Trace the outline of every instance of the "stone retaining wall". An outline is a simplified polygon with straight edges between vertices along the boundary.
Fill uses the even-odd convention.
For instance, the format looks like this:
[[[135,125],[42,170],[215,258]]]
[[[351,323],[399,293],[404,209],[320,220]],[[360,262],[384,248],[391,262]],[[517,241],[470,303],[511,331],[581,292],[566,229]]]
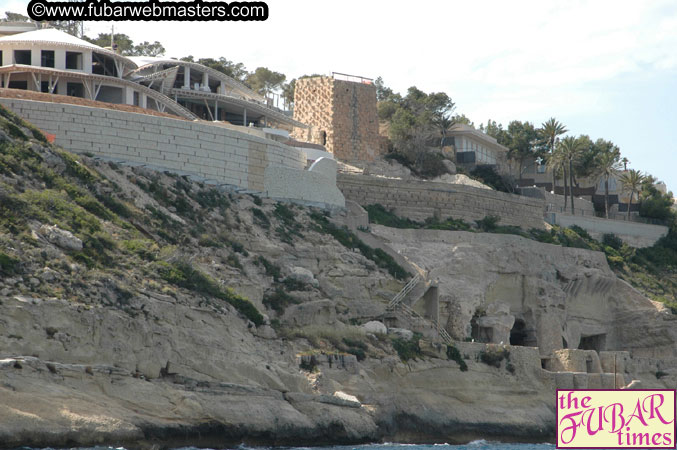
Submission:
[[[90,154],[110,159],[145,165],[149,167],[198,177],[216,184],[230,185],[245,190],[259,192],[270,197],[297,200],[312,204],[344,207],[344,202],[332,176],[327,177],[327,171],[336,166],[335,162],[322,165],[323,171],[307,171],[305,154],[299,150],[271,140],[217,125],[86,106],[7,98],[0,98],[0,103],[44,131],[56,136],[55,143],[70,151]]]
[[[358,175],[338,174],[337,185],[347,200],[351,200],[363,206],[377,203],[394,210],[397,215],[420,221],[433,216],[437,216],[443,219],[450,217],[471,222],[492,214],[501,218],[500,224],[520,226],[524,229],[537,228],[544,228],[543,214],[544,202],[540,200],[489,190],[460,185],[419,181],[407,181]]]

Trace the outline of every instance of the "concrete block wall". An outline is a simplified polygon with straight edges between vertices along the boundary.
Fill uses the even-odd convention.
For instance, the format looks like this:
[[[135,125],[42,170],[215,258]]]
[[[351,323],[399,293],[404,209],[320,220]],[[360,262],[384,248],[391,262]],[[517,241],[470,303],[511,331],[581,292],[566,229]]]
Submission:
[[[536,228],[544,229],[543,215],[544,203],[540,200],[499,192],[462,185],[453,185],[442,183],[389,179],[358,175],[338,174],[337,185],[347,200],[353,201],[363,206],[377,203],[394,210],[398,215],[421,221],[433,216],[443,219],[450,217],[470,222],[482,219],[488,215],[494,215],[501,218],[500,224],[520,226],[524,229]]]
[[[42,130],[56,136],[55,143],[70,151],[141,164],[160,169],[191,175],[248,190],[260,192],[271,197],[285,198],[286,193],[294,191],[284,186],[288,184],[308,184],[300,187],[295,186],[296,191],[317,191],[312,201],[343,207],[343,199],[333,180],[322,175],[315,174],[304,176],[306,163],[305,154],[299,150],[261,137],[210,124],[85,106],[5,98],[0,98],[0,103],[7,107]],[[271,166],[287,171],[284,183],[266,178],[266,172]],[[331,191],[331,195],[323,202],[322,193]],[[279,192],[274,190],[283,187],[287,190]]]

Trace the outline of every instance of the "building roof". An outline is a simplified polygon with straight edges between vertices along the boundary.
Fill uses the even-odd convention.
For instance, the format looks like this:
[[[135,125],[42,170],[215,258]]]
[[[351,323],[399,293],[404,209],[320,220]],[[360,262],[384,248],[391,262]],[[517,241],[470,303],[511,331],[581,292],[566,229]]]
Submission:
[[[496,139],[489,135],[468,125],[460,123],[456,123],[458,124],[453,125],[447,133],[450,136],[471,136],[494,148],[508,152],[507,151],[510,149],[498,143]]]
[[[221,72],[207,66],[194,62],[185,61],[163,57],[158,57],[138,56],[129,58],[136,63],[139,68],[138,73],[148,66],[170,64],[188,67],[208,73],[211,78],[223,81],[232,88],[235,89],[247,97],[261,102],[265,102],[265,98],[239,81]]]
[[[130,87],[144,93],[154,100],[158,103],[162,103],[167,109],[174,111],[176,115],[191,120],[198,119],[194,114],[170,98],[143,85],[121,78],[107,76],[94,74],[89,74],[82,72],[43,67],[14,64],[0,67],[0,74],[9,73],[26,73],[51,75],[56,77],[73,78],[79,79],[85,81],[97,81],[101,84],[105,83],[114,85]],[[86,89],[93,88],[87,84],[83,84]]]
[[[39,28],[38,24],[34,22],[6,21],[8,22],[0,22],[0,36],[11,35],[35,30]]]
[[[116,59],[124,61],[128,66],[137,67],[136,63],[129,58],[118,54],[112,51],[86,41],[59,30],[52,28],[46,28],[33,31],[26,32],[8,36],[0,37],[0,45],[5,44],[19,44],[38,45],[43,44],[65,46],[75,48],[82,50],[89,50],[108,55]]]

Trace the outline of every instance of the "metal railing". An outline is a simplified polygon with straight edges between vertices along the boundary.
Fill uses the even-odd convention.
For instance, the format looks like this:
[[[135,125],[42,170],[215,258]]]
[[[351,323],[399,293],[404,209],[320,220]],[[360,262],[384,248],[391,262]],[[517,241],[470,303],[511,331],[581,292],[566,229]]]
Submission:
[[[393,298],[389,303],[387,307],[388,310],[391,310],[398,306],[404,299],[418,284],[421,280],[421,276],[417,273]]]
[[[386,310],[393,311],[396,309],[402,312],[410,318],[415,318],[424,322],[436,331],[446,344],[453,345],[453,340],[444,327],[442,327],[435,319],[428,319],[422,316],[407,305],[403,301],[406,297],[420,282],[424,281],[420,274],[417,274],[397,293],[389,303]]]
[[[332,78],[347,81],[356,82],[364,84],[373,84],[374,80],[371,78],[355,75],[346,74],[344,73],[332,72]]]
[[[423,321],[427,323],[430,327],[435,329],[446,344],[453,345],[454,341],[448,333],[445,328],[440,325],[439,322],[433,319],[428,319],[422,316],[411,308],[405,304],[401,304],[400,308],[404,313],[410,317],[418,319]]]
[[[546,207],[546,212],[553,212],[560,213],[571,214],[571,207],[564,207],[556,205],[549,203]],[[585,216],[590,217],[595,217],[596,215],[595,211],[591,211],[578,208],[574,208],[575,215]]]
[[[636,214],[631,213],[628,220],[627,213],[620,213],[610,212],[607,218],[604,212],[590,211],[577,208],[574,208],[575,213],[574,215],[580,216],[600,218],[609,220],[631,222],[667,226],[669,222],[659,219],[643,217]],[[571,214],[571,209],[564,207],[555,205],[550,203],[546,207],[546,212],[556,213]]]

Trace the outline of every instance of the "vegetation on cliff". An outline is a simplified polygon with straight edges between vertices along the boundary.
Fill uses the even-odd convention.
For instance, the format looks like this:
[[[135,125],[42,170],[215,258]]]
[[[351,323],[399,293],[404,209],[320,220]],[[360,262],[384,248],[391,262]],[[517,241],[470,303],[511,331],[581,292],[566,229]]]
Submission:
[[[309,327],[285,312],[290,308],[329,297],[314,279],[294,277],[289,262],[278,259],[286,253],[303,255],[308,246],[323,245],[331,258],[348,260],[347,270],[363,272],[366,279],[377,276],[392,284],[393,295],[410,274],[382,249],[372,248],[320,210],[266,200],[254,196],[233,194],[174,175],[78,156],[47,143],[41,132],[0,106],[0,295],[68,300],[75,304],[119,309],[133,317],[141,316],[154,320],[142,299],[158,295],[190,302],[217,315],[236,313],[246,322],[261,329],[270,323],[279,336],[306,340],[315,351],[352,354],[361,359],[373,354],[398,354],[389,337],[371,343],[357,325],[371,318],[355,319],[347,306],[340,310],[345,315],[330,332]]]

